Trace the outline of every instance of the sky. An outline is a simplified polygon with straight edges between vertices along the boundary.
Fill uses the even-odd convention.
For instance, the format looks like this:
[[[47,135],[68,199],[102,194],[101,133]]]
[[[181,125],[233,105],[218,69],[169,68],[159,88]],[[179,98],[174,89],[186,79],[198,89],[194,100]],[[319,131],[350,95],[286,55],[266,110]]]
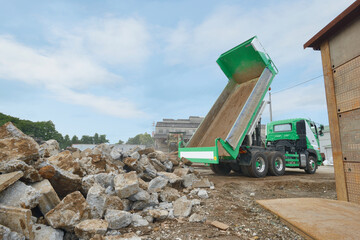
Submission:
[[[216,63],[217,58],[224,52],[256,35],[280,71],[271,84],[273,120],[301,117],[309,118],[320,124],[328,124],[323,78],[320,51],[304,49],[302,45],[351,4],[354,0],[245,1],[186,0],[180,1],[170,0],[166,1],[142,0],[124,1],[110,0],[96,1],[88,0],[78,1],[16,0],[10,1],[0,0],[0,112],[17,117],[34,121],[53,121],[58,131],[63,134],[78,135],[106,134],[112,144],[144,132],[150,133],[154,130],[153,123],[166,118],[187,118],[191,116],[205,116],[227,83],[227,79]],[[269,111],[267,107],[262,116],[263,123],[269,122]],[[314,78],[307,83],[291,88],[295,85]]]

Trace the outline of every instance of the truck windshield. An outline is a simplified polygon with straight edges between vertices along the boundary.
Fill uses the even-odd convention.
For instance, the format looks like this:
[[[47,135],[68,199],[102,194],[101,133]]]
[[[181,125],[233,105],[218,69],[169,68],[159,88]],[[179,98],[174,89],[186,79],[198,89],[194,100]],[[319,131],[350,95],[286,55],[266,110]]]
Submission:
[[[287,123],[288,124],[282,124],[274,125],[274,132],[280,132],[291,131],[292,129],[292,128],[291,124]]]

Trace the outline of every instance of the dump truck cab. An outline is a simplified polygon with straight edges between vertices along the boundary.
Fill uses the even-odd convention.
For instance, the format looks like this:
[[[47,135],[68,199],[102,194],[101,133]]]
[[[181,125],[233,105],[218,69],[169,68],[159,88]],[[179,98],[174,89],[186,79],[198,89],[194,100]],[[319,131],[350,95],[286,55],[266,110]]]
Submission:
[[[285,155],[286,167],[301,168],[306,168],[306,163],[301,161],[301,157],[306,158],[313,156],[317,161],[310,163],[320,166],[322,162],[322,158],[320,152],[319,136],[322,135],[323,126],[321,124],[318,128],[314,121],[302,118],[275,121],[268,123],[266,127],[266,139],[265,144],[268,150],[270,149],[283,152]]]

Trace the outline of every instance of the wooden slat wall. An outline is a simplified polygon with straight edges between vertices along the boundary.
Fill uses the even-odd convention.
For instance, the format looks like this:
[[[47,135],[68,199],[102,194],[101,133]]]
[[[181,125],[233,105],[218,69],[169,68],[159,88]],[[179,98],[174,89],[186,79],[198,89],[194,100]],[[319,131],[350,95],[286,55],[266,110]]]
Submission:
[[[327,40],[321,44],[321,53],[323,68],[325,89],[326,93],[327,107],[328,111],[329,123],[331,139],[333,156],[335,176],[337,195],[337,200],[348,201],[347,189],[346,185],[342,152],[342,148],[341,144],[337,105],[335,93],[335,88],[333,72],[331,61],[329,44]]]
[[[360,55],[335,68],[330,59],[330,47],[327,41],[321,47],[327,103],[328,107],[329,121],[331,136],[336,182],[337,194],[339,200],[345,200],[360,204]]]

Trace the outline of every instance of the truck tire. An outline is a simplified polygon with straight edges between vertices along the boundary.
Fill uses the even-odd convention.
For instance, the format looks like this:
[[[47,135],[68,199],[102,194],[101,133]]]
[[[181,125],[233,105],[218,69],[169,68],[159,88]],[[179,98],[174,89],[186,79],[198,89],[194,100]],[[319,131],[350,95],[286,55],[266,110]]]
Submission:
[[[210,167],[211,169],[215,174],[224,176],[229,175],[229,174],[231,171],[232,170],[230,165],[228,164],[221,163],[217,164],[210,164]]]
[[[269,164],[265,154],[261,152],[255,152],[252,157],[251,162],[249,166],[247,166],[247,171],[250,177],[261,178],[266,176],[268,171]]]
[[[311,155],[310,154],[308,161],[306,169],[305,167],[305,172],[308,174],[314,174],[316,172],[317,168],[317,161],[315,157]]]
[[[242,174],[241,166],[236,162],[236,163],[229,164],[233,172],[240,174]]]
[[[284,175],[285,171],[286,164],[285,159],[283,154],[279,152],[271,152],[268,156],[269,169],[268,170],[269,175],[276,176],[280,176]]]

